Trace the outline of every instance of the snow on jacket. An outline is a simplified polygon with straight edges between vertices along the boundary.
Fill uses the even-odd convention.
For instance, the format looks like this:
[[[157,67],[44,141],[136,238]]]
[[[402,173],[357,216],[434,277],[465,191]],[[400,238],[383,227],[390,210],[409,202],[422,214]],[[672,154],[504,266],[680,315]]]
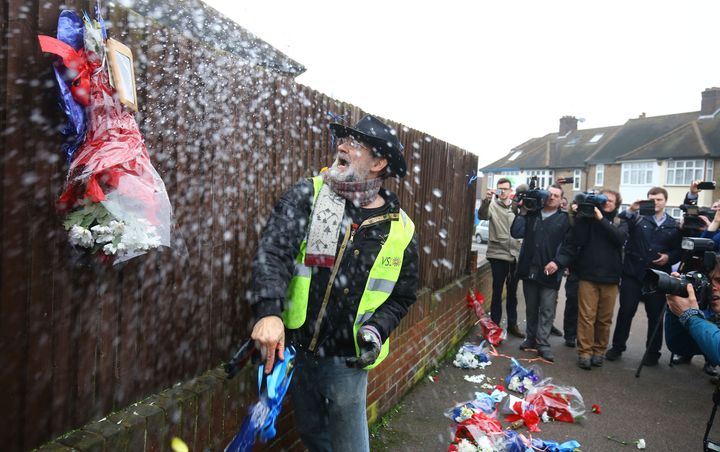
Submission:
[[[313,183],[304,179],[284,194],[274,208],[264,229],[253,264],[253,282],[250,300],[257,319],[270,315],[281,315],[286,297],[287,288],[294,271],[294,262],[299,252],[300,245],[307,234],[313,203]],[[355,356],[353,324],[370,270],[381,247],[389,234],[390,222],[386,221],[359,229],[346,249],[333,285],[328,305],[321,322],[317,353],[322,356]],[[417,236],[404,251],[401,273],[390,296],[365,323],[376,328],[384,342],[406,314],[410,306],[415,302],[418,285],[418,259]],[[306,321],[298,330],[288,330],[288,343],[303,348],[307,347],[315,331],[315,326],[332,269],[313,266]],[[374,209],[357,208],[350,202],[346,202],[345,217],[355,224],[361,224],[364,219],[387,213],[399,212],[399,199],[394,193],[381,189],[380,194],[385,200],[385,205]],[[342,241],[342,236],[338,241],[338,251]]]

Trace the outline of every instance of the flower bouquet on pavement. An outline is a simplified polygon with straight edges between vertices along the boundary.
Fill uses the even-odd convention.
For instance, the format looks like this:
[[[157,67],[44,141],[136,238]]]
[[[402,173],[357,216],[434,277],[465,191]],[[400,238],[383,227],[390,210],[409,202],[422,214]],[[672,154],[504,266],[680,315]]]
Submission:
[[[55,64],[62,74],[57,80],[62,85],[60,91],[62,105],[80,105],[84,110],[84,116],[70,115],[69,108],[64,108],[71,123],[81,120],[87,123],[72,128],[85,129],[84,140],[68,155],[71,159],[65,187],[57,203],[58,211],[65,216],[64,227],[68,231],[70,244],[91,254],[97,255],[104,261],[116,263],[124,261],[161,246],[169,246],[172,221],[172,210],[163,181],[153,167],[144,141],[134,117],[121,103],[109,75],[105,48],[106,34],[98,7],[96,11],[97,21],[86,16],[82,19],[70,11],[64,11],[59,24],[58,39],[40,35],[39,39],[42,50],[59,56],[62,61]]]
[[[525,401],[535,407],[536,412],[541,414],[546,413],[548,417],[557,421],[568,422],[575,422],[585,414],[585,405],[582,396],[575,387],[567,386],[552,385],[551,378],[546,378],[529,390],[525,396]]]
[[[467,305],[474,311],[478,319],[478,322],[481,326],[481,334],[490,344],[497,346],[506,338],[507,334],[505,330],[499,326],[488,316],[483,307],[484,301],[483,295],[476,291],[469,290],[466,296]]]

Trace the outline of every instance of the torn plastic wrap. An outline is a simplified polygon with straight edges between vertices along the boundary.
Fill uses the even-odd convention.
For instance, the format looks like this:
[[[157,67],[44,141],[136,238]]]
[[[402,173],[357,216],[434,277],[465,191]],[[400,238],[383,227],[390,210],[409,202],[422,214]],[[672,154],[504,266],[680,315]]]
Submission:
[[[470,290],[466,298],[467,304],[475,313],[481,328],[481,335],[491,344],[495,346],[499,345],[506,338],[507,334],[505,330],[492,321],[485,311],[483,306],[484,302],[484,296],[478,292]]]
[[[578,422],[576,421],[585,415],[585,405],[582,397],[578,390],[574,387],[557,385],[553,384],[550,378],[547,378],[538,383],[535,387],[529,390],[525,397],[525,401],[533,405],[538,413],[546,412],[549,417],[557,421],[570,422]]]
[[[58,202],[58,210],[68,213],[65,224],[70,233],[71,243],[105,255],[117,263],[130,259],[160,246],[170,246],[170,233],[172,221],[172,210],[163,181],[151,164],[148,152],[133,116],[120,105],[109,85],[106,72],[98,71],[92,75],[90,86],[89,126],[84,143],[77,151],[71,164],[65,189]],[[79,241],[76,237],[83,234],[87,240]]]

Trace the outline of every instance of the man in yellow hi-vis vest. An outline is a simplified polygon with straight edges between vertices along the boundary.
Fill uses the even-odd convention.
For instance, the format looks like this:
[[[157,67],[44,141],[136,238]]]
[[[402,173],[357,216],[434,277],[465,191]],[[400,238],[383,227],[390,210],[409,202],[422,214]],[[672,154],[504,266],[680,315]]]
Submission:
[[[365,116],[353,128],[335,123],[330,125],[337,147],[337,155],[332,167],[320,175],[300,182],[283,195],[270,217],[263,233],[253,265],[253,286],[251,301],[257,321],[251,336],[262,348],[266,357],[265,372],[271,371],[275,359],[282,359],[286,342],[297,349],[297,366],[290,388],[297,426],[304,444],[311,451],[369,451],[369,442],[366,409],[367,375],[390,351],[389,337],[415,301],[418,284],[418,254],[414,223],[400,207],[397,195],[382,188],[383,180],[390,177],[402,178],[407,171],[401,144],[395,130],[372,116]]]

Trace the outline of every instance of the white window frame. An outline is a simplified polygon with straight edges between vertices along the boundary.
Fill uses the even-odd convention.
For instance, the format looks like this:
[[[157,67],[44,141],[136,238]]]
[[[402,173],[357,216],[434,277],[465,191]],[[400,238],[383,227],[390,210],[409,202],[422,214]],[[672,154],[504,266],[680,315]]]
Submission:
[[[594,186],[598,187],[602,187],[604,184],[604,164],[597,164],[595,170],[595,182]]]
[[[644,186],[653,185],[653,178],[655,169],[654,166],[658,164],[654,161],[645,161],[643,162],[628,162],[622,164],[621,179],[621,185],[626,186]]]
[[[695,180],[704,180],[705,174],[706,176],[707,165],[706,161],[701,159],[693,159],[689,160],[671,160],[667,161],[665,186],[688,186]]]
[[[683,215],[683,211],[678,207],[666,207],[665,209],[665,213],[670,216],[677,220],[681,219]]]
[[[581,183],[582,171],[578,169],[575,169],[573,175],[573,191],[580,191],[581,189]]]
[[[704,181],[714,181],[714,161],[712,160],[706,160],[705,177]]]
[[[554,183],[554,170],[527,170],[526,173],[526,184],[530,184],[530,178],[533,176],[538,176],[538,188],[545,189],[550,185]]]

